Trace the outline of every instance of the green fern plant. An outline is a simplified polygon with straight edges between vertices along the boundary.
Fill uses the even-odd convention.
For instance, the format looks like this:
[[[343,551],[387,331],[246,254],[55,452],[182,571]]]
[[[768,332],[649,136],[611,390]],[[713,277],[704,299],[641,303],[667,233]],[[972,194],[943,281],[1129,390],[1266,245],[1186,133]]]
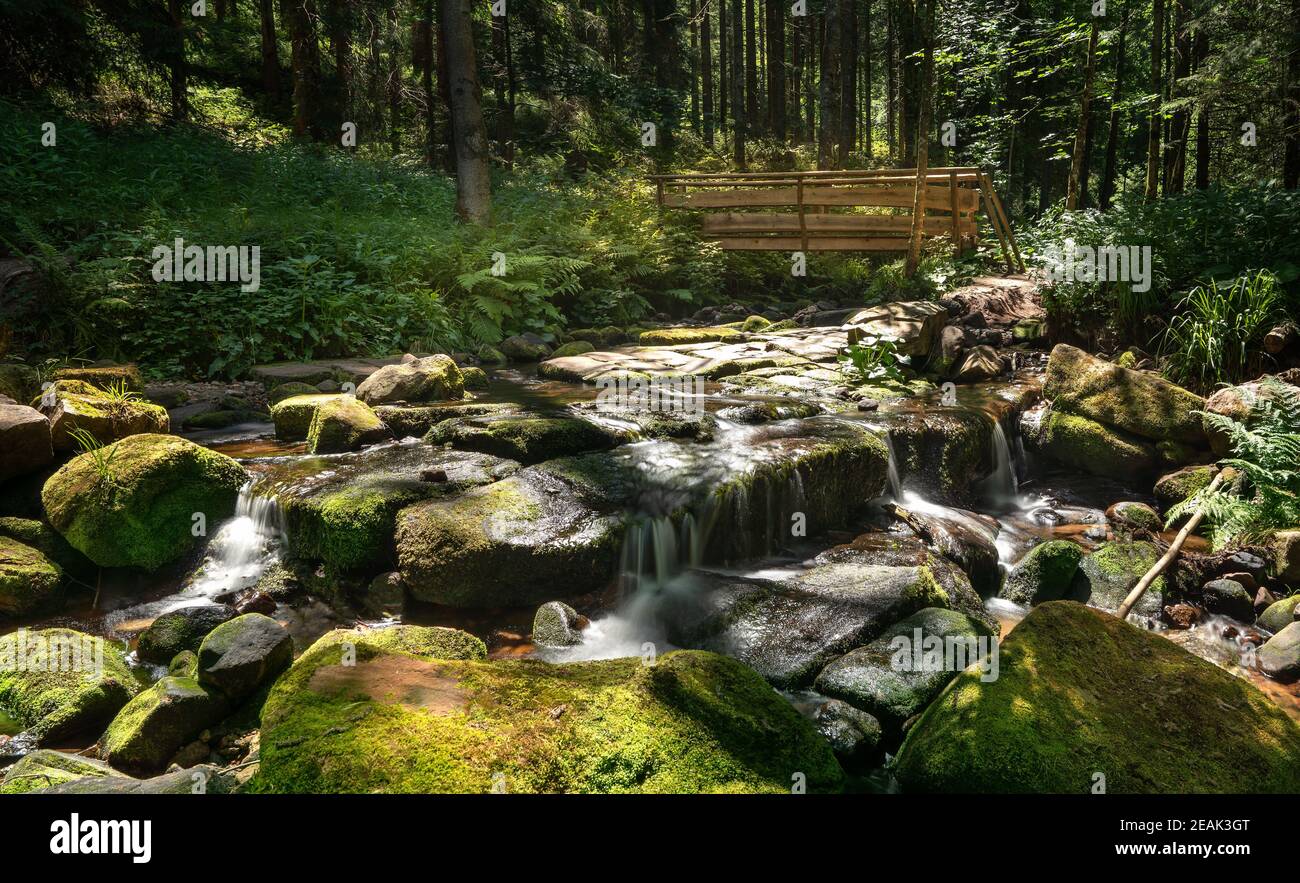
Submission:
[[[90,457],[92,465],[102,481],[111,484],[113,480],[111,466],[117,452],[116,444],[105,446],[90,432],[81,428],[73,428],[68,432],[76,444],[80,453]]]
[[[1238,391],[1251,405],[1244,423],[1220,414],[1200,412],[1209,426],[1227,434],[1233,455],[1221,461],[1221,466],[1233,468],[1236,474],[1232,481],[1211,492],[1206,488],[1173,507],[1166,518],[1168,526],[1204,506],[1207,532],[1214,548],[1219,549],[1231,544],[1258,540],[1270,531],[1300,525],[1300,390],[1271,377],[1265,377],[1256,396],[1243,387]]]

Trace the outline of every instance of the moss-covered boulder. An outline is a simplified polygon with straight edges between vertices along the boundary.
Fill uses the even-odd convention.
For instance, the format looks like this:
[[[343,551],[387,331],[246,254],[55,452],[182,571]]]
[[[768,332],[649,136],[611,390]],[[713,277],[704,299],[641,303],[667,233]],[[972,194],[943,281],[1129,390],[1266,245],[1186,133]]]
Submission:
[[[850,341],[862,338],[891,338],[897,341],[897,348],[902,354],[923,359],[935,348],[947,319],[947,310],[941,303],[926,301],[906,301],[881,304],[864,309],[851,316],[843,327],[849,334]]]
[[[1112,612],[1117,611],[1130,591],[1160,558],[1161,552],[1153,543],[1144,541],[1112,541],[1103,544],[1081,560],[1071,585],[1070,598]],[[1165,581],[1163,574],[1156,579],[1132,609],[1132,613],[1145,617],[1156,618],[1162,612]]]
[[[356,396],[370,406],[398,402],[428,402],[460,399],[464,397],[464,380],[461,370],[448,355],[436,354],[379,368],[357,387]]]
[[[133,566],[152,571],[185,555],[195,545],[194,516],[201,512],[210,528],[233,514],[238,493],[246,478],[243,467],[231,458],[175,436],[146,434],[130,436],[99,451],[82,454],[61,468],[44,485],[42,500],[48,521],[71,545],[104,568]]]
[[[435,426],[426,437],[426,441],[435,444],[448,444],[457,449],[481,452],[527,464],[593,451],[606,450],[632,438],[627,434],[614,431],[590,421],[574,417],[523,417],[505,416],[477,418],[472,417],[447,420]]]
[[[0,518],[0,537],[9,537],[40,552],[63,571],[64,575],[88,583],[93,582],[96,566],[68,543],[66,539],[44,521],[8,516]]]
[[[962,613],[942,608],[925,608],[898,622],[870,643],[832,661],[821,670],[814,683],[814,689],[821,694],[841,699],[875,717],[889,734],[899,735],[904,721],[920,711],[960,672],[981,658],[980,650],[990,651],[997,640],[987,625]]]
[[[180,609],[159,616],[138,638],[137,653],[142,660],[158,664],[166,664],[183,651],[197,651],[203,640],[212,630],[237,616],[234,608],[224,604],[205,604]]]
[[[261,765],[250,790],[299,793],[374,792],[440,793],[789,792],[796,774],[802,773],[810,790],[836,789],[842,775],[828,745],[798,713],[755,674],[736,661],[708,653],[682,652],[664,655],[652,666],[637,658],[559,665],[530,660],[483,662],[375,645],[366,634],[334,632],[315,643],[275,685],[262,711]]]
[[[1027,413],[1021,420],[1022,437],[1030,450],[1060,464],[1097,475],[1125,481],[1135,481],[1154,472],[1158,459],[1154,446],[1148,442],[1085,417],[1053,409]]]
[[[343,573],[375,573],[395,567],[394,533],[397,514],[403,507],[428,498],[454,496],[471,487],[489,483],[517,471],[518,464],[483,454],[441,450],[421,443],[376,446],[357,453],[332,457],[286,460],[268,468],[261,477],[266,494],[276,496],[280,506],[293,558],[323,562]],[[424,481],[430,474],[441,474],[445,481]]]
[[[289,397],[274,403],[271,408],[271,418],[275,425],[276,437],[283,441],[301,441],[306,439],[317,409],[324,402],[350,398],[344,394],[311,393]]]
[[[307,449],[309,453],[338,453],[357,450],[365,446],[383,441],[392,437],[390,430],[367,404],[359,399],[349,396],[343,396],[319,404],[314,413],[307,433]]]
[[[1217,467],[1210,465],[1189,466],[1161,476],[1155,483],[1153,493],[1161,509],[1166,512],[1177,504],[1185,500],[1209,485],[1218,471]]]
[[[48,629],[37,631],[20,630],[0,638],[0,708],[44,743],[97,732],[139,691],[139,685],[126,665],[124,653],[116,644],[69,629]]]
[[[115,388],[138,393],[143,391],[144,386],[141,374],[137,366],[129,365],[115,365],[72,367],[58,368],[53,375],[55,380],[71,380],[84,382],[102,390],[109,390]]]
[[[968,670],[951,683],[909,731],[894,767],[905,791],[959,793],[1090,793],[1102,773],[1107,793],[1296,793],[1300,788],[1300,726],[1247,681],[1197,657],[1164,638],[1087,607],[1066,601],[1040,604],[1002,641],[997,680],[982,683],[977,669]]]
[[[461,368],[463,382],[465,390],[484,390],[488,388],[489,384],[489,378],[485,371],[481,368],[470,366]]]
[[[551,354],[551,358],[559,358],[580,355],[593,351],[597,348],[591,342],[583,340],[575,340],[568,343],[563,344],[555,349]]]
[[[582,641],[582,629],[586,619],[569,605],[560,601],[552,601],[539,607],[534,617],[531,639],[534,644],[552,647],[561,647],[579,645]]]
[[[0,459],[0,482],[38,470],[52,462],[54,457],[51,438],[51,426],[47,418],[36,409],[23,405],[0,402],[0,449],[5,453]]]
[[[1047,601],[1064,599],[1070,596],[1071,587],[1083,553],[1082,547],[1068,541],[1054,540],[1039,544],[1031,549],[1009,572],[998,596],[1025,606],[1031,606]]]
[[[1300,589],[1300,529],[1277,531],[1272,538],[1270,545],[1271,557],[1270,568],[1276,579]]]
[[[0,536],[0,618],[24,616],[53,607],[60,600],[64,574],[58,566],[39,551],[8,537]]]
[[[489,415],[501,415],[518,413],[519,407],[515,404],[463,402],[465,403],[411,406],[407,405],[382,405],[375,408],[375,412],[390,428],[396,437],[422,437],[437,424],[445,420],[463,417],[477,417]]]
[[[1300,622],[1292,622],[1270,638],[1259,648],[1257,656],[1260,671],[1276,680],[1287,683],[1300,680]]]
[[[137,434],[166,433],[170,431],[170,420],[166,409],[140,399],[115,397],[83,381],[75,380],[61,380],[55,382],[34,404],[49,421],[52,445],[55,451],[75,450],[78,446],[73,430],[84,430],[102,445]]]
[[[1296,611],[1300,611],[1300,593],[1278,600],[1268,606],[1258,617],[1256,624],[1272,632],[1279,632],[1298,619]]]
[[[1122,533],[1159,533],[1163,528],[1163,521],[1157,512],[1147,504],[1133,501],[1121,501],[1113,504],[1106,510],[1106,516],[1115,530]]]
[[[897,469],[905,488],[920,490],[927,498],[953,505],[972,504],[976,495],[976,484],[990,473],[993,467],[992,433],[989,419],[980,412],[949,409],[919,411],[890,416],[889,435]]]
[[[130,773],[148,773],[162,770],[181,747],[194,740],[202,731],[215,724],[230,710],[230,702],[223,694],[192,679],[168,675],[134,697],[115,717],[100,740],[100,757],[116,768]]]
[[[741,332],[736,329],[717,326],[692,328],[687,327],[679,328],[656,329],[642,332],[639,338],[640,344],[646,346],[669,346],[719,341],[738,336]]]
[[[40,749],[25,756],[7,770],[0,780],[0,795],[25,793],[62,784],[83,778],[116,775],[116,771],[104,761],[49,749]]]
[[[1155,441],[1174,440],[1203,445],[1207,443],[1198,412],[1206,406],[1204,399],[1154,373],[1132,370],[1092,356],[1077,348],[1059,343],[1052,351],[1048,365],[1043,393],[1056,410],[1078,415],[1143,438]]]
[[[552,347],[547,341],[537,335],[530,333],[525,333],[504,339],[499,345],[499,349],[510,361],[519,362],[534,362],[548,358],[551,354]]]
[[[263,683],[274,677],[290,665],[293,657],[293,642],[289,631],[272,618],[256,613],[248,613],[221,624],[204,638],[198,650],[198,682],[206,687],[218,690],[228,698],[237,701],[250,695]]]

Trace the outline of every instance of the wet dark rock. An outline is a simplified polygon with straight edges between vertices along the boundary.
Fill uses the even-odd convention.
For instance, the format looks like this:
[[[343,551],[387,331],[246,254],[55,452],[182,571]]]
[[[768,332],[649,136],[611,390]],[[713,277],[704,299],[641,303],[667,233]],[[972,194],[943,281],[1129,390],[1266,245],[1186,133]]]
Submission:
[[[958,673],[981,658],[979,649],[990,650],[997,640],[987,625],[958,612],[940,608],[928,608],[919,611],[892,626],[869,644],[851,651],[827,664],[816,678],[814,689],[825,695],[842,699],[876,717],[893,740],[901,736],[901,725],[908,718],[924,709]]]
[[[631,435],[612,430],[591,421],[575,417],[550,417],[500,416],[502,417],[456,418],[437,424],[426,437],[426,441],[435,444],[450,444],[453,448],[494,455],[527,464],[599,450],[606,450],[631,439]]]
[[[1039,544],[1030,550],[1010,571],[998,596],[1026,606],[1070,597],[1074,580],[1084,552],[1077,544],[1062,540],[1054,540]]]
[[[1247,551],[1238,551],[1231,555],[1228,561],[1229,566],[1248,573],[1258,580],[1266,577],[1268,572],[1268,565],[1261,556]]]
[[[1218,579],[1207,583],[1201,588],[1202,603],[1209,612],[1216,613],[1244,622],[1251,622],[1254,617],[1253,599],[1243,586],[1234,580]]]
[[[874,399],[864,398],[858,401],[856,406],[858,411],[867,412],[874,412],[878,410],[880,406],[880,402]]]
[[[200,647],[198,682],[205,687],[213,688],[236,701],[249,695],[268,679],[278,674],[292,662],[293,643],[289,632],[275,620],[258,613],[249,613],[225,623],[206,636]]]
[[[235,602],[235,609],[238,615],[242,615],[250,613],[257,613],[269,616],[275,612],[278,606],[276,601],[268,594],[258,591],[253,591],[242,596]]]
[[[1097,550],[1083,558],[1074,577],[1069,597],[1110,612],[1117,611],[1129,592],[1156,562],[1162,554],[1153,543],[1142,541],[1117,541],[1102,544]],[[1151,619],[1158,618],[1164,607],[1165,577],[1160,575],[1132,608],[1132,614]]]
[[[157,664],[165,664],[183,650],[197,651],[204,637],[218,626],[232,619],[238,614],[232,606],[222,604],[187,607],[160,616],[139,636],[137,647],[138,656],[143,660]]]
[[[1300,592],[1275,602],[1259,615],[1255,624],[1272,632],[1279,632],[1295,621],[1300,618]]]
[[[876,754],[881,740],[881,725],[873,716],[837,699],[828,699],[818,704],[813,714],[814,724],[821,735],[826,738],[835,754],[842,762],[859,763],[869,760]]]
[[[1130,501],[1122,501],[1112,504],[1106,511],[1106,517],[1118,532],[1134,532],[1157,533],[1163,529],[1163,521],[1155,510],[1143,503]]]
[[[552,350],[551,346],[546,340],[535,334],[529,332],[507,338],[499,344],[500,351],[513,362],[535,362],[549,357]]]

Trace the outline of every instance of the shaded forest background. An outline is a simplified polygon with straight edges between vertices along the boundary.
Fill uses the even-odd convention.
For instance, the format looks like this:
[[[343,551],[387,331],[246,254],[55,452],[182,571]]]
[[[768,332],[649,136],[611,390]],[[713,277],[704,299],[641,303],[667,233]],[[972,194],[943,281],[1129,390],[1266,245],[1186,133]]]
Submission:
[[[1111,0],[1097,4],[1036,0],[570,0],[286,0],[0,0],[0,245],[5,257],[37,264],[42,284],[4,295],[5,348],[17,358],[134,358],[153,373],[232,377],[257,361],[436,348],[471,349],[524,330],[556,336],[567,327],[636,324],[656,314],[686,315],[709,303],[784,304],[926,296],[992,265],[989,254],[929,254],[914,277],[892,256],[815,255],[807,277],[791,277],[787,255],[723,253],[697,237],[690,217],[660,215],[645,177],[653,171],[913,167],[921,140],[930,165],[978,165],[991,172],[1031,257],[1066,243],[1152,245],[1157,282],[1147,293],[1124,283],[1069,282],[1047,292],[1055,335],[1101,346],[1170,347],[1169,318],[1197,310],[1195,295],[1266,271],[1258,330],[1236,328],[1237,336],[1261,334],[1290,312],[1300,270],[1300,0]],[[262,288],[152,281],[150,250],[177,237],[200,244],[261,246]],[[1210,328],[1233,319],[1213,304],[1196,319]],[[482,123],[456,125],[465,100],[477,105]],[[476,169],[483,173],[479,204],[465,196]],[[507,276],[490,273],[494,252],[509,257]],[[56,144],[42,144],[43,123],[54,123]]]

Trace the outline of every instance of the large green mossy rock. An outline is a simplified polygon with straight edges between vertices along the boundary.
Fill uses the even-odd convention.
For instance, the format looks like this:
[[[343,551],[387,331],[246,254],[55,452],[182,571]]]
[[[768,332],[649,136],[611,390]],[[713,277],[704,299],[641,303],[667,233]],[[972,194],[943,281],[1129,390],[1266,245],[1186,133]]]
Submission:
[[[675,442],[628,446],[528,466],[509,478],[448,499],[432,499],[403,509],[397,520],[397,556],[404,580],[417,599],[456,606],[532,605],[601,589],[616,575],[617,557],[628,529],[644,529],[644,523],[628,524],[627,511],[648,497],[664,504],[663,518],[678,524],[688,515],[709,529],[701,534],[708,559],[722,561],[756,557],[787,540],[792,511],[802,512],[809,536],[842,525],[851,510],[884,492],[889,458],[885,445],[868,431],[833,421],[808,421],[785,434],[775,433],[739,448]],[[691,475],[696,480],[684,486],[678,476]]]
[[[85,778],[110,776],[118,774],[106,762],[96,759],[48,749],[40,749],[25,756],[7,770],[0,780],[0,795],[25,793]]]
[[[0,536],[9,537],[38,551],[63,570],[64,574],[91,583],[95,574],[95,565],[73,547],[56,531],[43,521],[18,517],[0,517]]]
[[[1270,605],[1259,615],[1256,624],[1273,632],[1278,632],[1297,620],[1297,611],[1300,607],[1300,593],[1279,600]]]
[[[320,403],[314,411],[307,435],[307,452],[315,454],[326,454],[353,451],[391,438],[391,431],[365,402],[350,396],[345,396]]]
[[[814,689],[821,694],[843,700],[875,717],[891,733],[897,734],[906,720],[923,709],[961,670],[980,659],[980,648],[990,648],[997,640],[988,625],[959,612],[941,608],[926,608],[898,622],[869,644],[851,651],[826,665],[816,678]],[[947,650],[953,667],[945,667],[945,641],[951,649]],[[925,657],[936,652],[926,641],[937,642],[937,656]]]
[[[184,608],[161,615],[141,633],[137,642],[137,653],[141,660],[161,665],[170,663],[179,653],[198,650],[204,638],[213,630],[236,616],[234,608],[224,604],[204,604]]]
[[[1043,393],[1056,410],[1072,413],[1153,441],[1176,440],[1204,446],[1207,442],[1198,412],[1206,406],[1203,398],[1170,382],[1157,374],[1132,370],[1092,356],[1077,348],[1059,343],[1052,351],[1048,365]]]
[[[310,561],[322,561],[341,572],[356,573],[392,570],[396,562],[394,539],[396,515],[404,507],[428,498],[454,496],[473,486],[484,485],[515,472],[519,464],[483,454],[447,451],[416,443],[377,446],[358,453],[327,458],[293,458],[270,466],[263,472],[258,492],[278,498],[293,557]],[[439,472],[446,480],[431,483],[421,477]]]
[[[65,380],[81,381],[102,390],[109,390],[115,388],[138,393],[144,390],[142,375],[136,365],[118,365],[73,367],[66,367],[55,370],[53,376],[56,381]]]
[[[422,358],[410,358],[400,363],[381,367],[360,384],[356,391],[357,397],[371,406],[396,402],[427,402],[460,399],[464,397],[464,380],[461,370],[448,355],[436,354]]]
[[[1026,416],[1021,422],[1022,435],[1028,447],[1033,451],[1070,468],[1123,481],[1133,481],[1149,475],[1155,470],[1159,462],[1154,446],[1148,442],[1111,428],[1091,419],[1052,409]]]
[[[379,646],[365,633],[334,632],[320,640],[276,683],[262,711],[261,764],[250,790],[305,793],[422,793],[789,792],[797,774],[803,774],[810,790],[836,789],[842,775],[828,745],[790,705],[753,672],[733,660],[706,652],[667,653],[650,666],[638,658],[556,665],[534,660],[489,661],[444,658],[465,655],[462,647],[423,653],[395,646]]]
[[[78,449],[73,430],[85,430],[101,445],[137,434],[170,432],[170,420],[166,408],[132,398],[115,398],[87,382],[76,380],[58,380],[33,405],[49,420],[52,445],[57,452]]]
[[[60,599],[63,582],[63,571],[41,552],[8,537],[0,536],[0,617],[17,617],[52,608]]]
[[[1030,550],[1011,570],[998,594],[1003,598],[1025,606],[1030,606],[1047,601],[1069,598],[1072,585],[1083,551],[1079,545],[1065,540],[1055,540],[1039,544]]]
[[[1174,472],[1163,475],[1155,483],[1153,493],[1162,511],[1166,512],[1174,506],[1182,502],[1209,485],[1218,471],[1218,467],[1212,465],[1187,466]]]
[[[720,326],[690,327],[649,330],[641,333],[639,339],[640,345],[651,346],[666,346],[714,342],[736,337],[741,334],[740,330]]]
[[[122,649],[115,644],[70,629],[48,629],[39,631],[22,630],[0,637],[0,708],[43,742],[51,742],[74,736],[97,733],[139,690],[139,685],[127,666]]]
[[[326,402],[340,400],[352,397],[341,393],[292,395],[271,405],[271,418],[274,423],[276,437],[283,441],[301,441],[306,439],[318,406]]]
[[[436,425],[425,438],[433,444],[449,444],[456,449],[475,451],[530,464],[591,451],[606,450],[631,439],[630,435],[613,431],[589,421],[574,417],[507,417],[463,418],[448,420]]]
[[[1295,793],[1300,790],[1300,726],[1249,683],[1193,655],[1168,640],[1090,608],[1069,601],[1040,604],[1002,641],[997,680],[981,683],[978,669],[967,670],[948,686],[909,731],[894,768],[905,791],[971,793],[1090,793],[1102,773],[1107,793]]]
[[[49,523],[76,549],[102,567],[136,566],[150,571],[183,557],[195,544],[195,515],[201,513],[210,529],[233,514],[239,489],[247,478],[243,468],[234,459],[175,436],[151,434],[130,436],[108,447],[100,456],[108,460],[108,476],[101,474],[94,453],[81,454],[56,472],[43,487],[42,500]]]
[[[890,421],[889,435],[896,465],[905,487],[919,489],[929,499],[957,505],[973,503],[977,482],[989,474],[993,467],[992,433],[989,419],[981,412],[945,409],[926,412],[901,413]]]
[[[115,768],[132,773],[147,773],[162,770],[179,749],[193,740],[204,730],[218,722],[230,709],[229,700],[218,691],[189,678],[166,676],[133,698],[115,717],[100,740],[100,756]]]

